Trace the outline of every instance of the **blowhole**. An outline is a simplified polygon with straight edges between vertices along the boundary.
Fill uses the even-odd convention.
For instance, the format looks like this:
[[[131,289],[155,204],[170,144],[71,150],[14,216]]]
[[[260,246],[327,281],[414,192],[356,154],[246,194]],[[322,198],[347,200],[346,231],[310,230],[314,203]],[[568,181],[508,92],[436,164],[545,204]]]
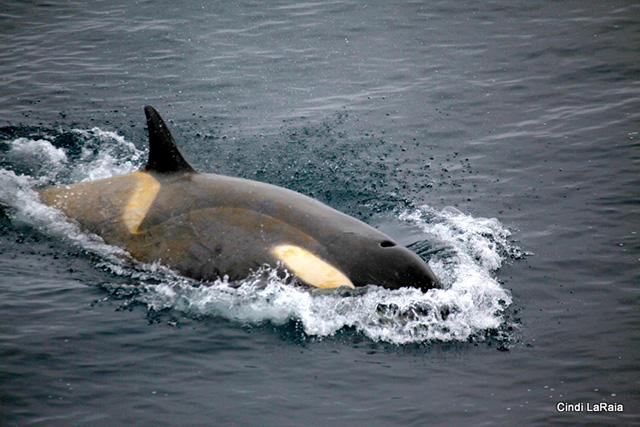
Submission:
[[[396,245],[393,241],[387,240],[383,240],[385,241],[380,242],[380,246],[383,247],[383,248],[396,246]]]

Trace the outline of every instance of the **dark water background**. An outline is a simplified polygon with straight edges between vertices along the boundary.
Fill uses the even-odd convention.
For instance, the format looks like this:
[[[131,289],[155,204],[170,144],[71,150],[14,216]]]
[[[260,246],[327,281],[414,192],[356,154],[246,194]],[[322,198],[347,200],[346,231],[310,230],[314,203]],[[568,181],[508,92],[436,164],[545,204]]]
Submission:
[[[0,15],[0,424],[5,425],[543,425],[640,425],[639,337],[640,251],[640,7],[633,1],[268,2],[193,1],[182,2],[56,1],[2,1]],[[197,169],[271,182],[305,193],[385,230],[420,253],[442,275],[450,290],[426,295],[374,291],[362,297],[344,298],[290,291],[271,283],[266,294],[240,293],[223,287],[203,291],[166,272],[116,261],[117,251],[84,234],[39,204],[33,189],[42,184],[78,181],[129,172],[144,164],[146,137],[142,106],[152,104],[167,118],[186,156]],[[556,403],[622,403],[625,412],[557,412]],[[428,318],[416,308],[425,305],[457,309],[449,321]],[[409,306],[408,313],[379,314],[389,300]],[[407,317],[418,320],[416,329],[405,329]]]

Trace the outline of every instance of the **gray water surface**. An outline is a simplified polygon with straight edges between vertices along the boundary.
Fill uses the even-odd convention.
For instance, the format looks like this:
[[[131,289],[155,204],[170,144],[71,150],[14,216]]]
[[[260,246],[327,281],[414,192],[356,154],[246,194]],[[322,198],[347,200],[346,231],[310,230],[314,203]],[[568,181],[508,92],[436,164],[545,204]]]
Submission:
[[[0,148],[0,423],[4,425],[279,425],[640,425],[640,326],[638,306],[640,291],[640,6],[632,1],[355,2],[224,2],[195,0],[183,2],[4,1],[0,7]],[[380,228],[416,250],[444,276],[449,293],[426,295],[382,293],[342,300],[272,287],[257,295],[221,288],[207,291],[167,274],[119,261],[116,248],[108,248],[42,208],[32,190],[39,185],[127,173],[145,163],[146,135],[142,106],[154,105],[168,121],[186,157],[197,169],[271,182],[307,194]],[[386,305],[390,300],[399,305],[409,300],[409,315],[419,318],[417,330],[405,329],[403,316],[337,312],[341,304]],[[611,404],[616,412],[558,412],[558,403]],[[454,310],[453,318],[430,320],[413,309],[421,304]]]

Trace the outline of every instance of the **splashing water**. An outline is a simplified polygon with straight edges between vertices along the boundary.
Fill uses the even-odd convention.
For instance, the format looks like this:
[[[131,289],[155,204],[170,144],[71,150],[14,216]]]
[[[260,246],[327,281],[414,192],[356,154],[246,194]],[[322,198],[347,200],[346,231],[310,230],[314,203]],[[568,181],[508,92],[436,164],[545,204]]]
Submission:
[[[390,290],[372,286],[351,291],[335,291],[309,290],[292,284],[290,278],[281,278],[274,269],[264,268],[242,282],[232,283],[225,279],[205,284],[182,277],[157,264],[143,264],[135,261],[122,249],[108,245],[96,236],[87,235],[58,211],[42,204],[35,189],[51,183],[91,180],[130,172],[139,168],[144,153],[120,136],[95,128],[87,131],[73,130],[79,148],[57,147],[48,139],[17,138],[10,141],[0,141],[9,147],[4,154],[11,164],[29,164],[29,175],[17,174],[12,170],[0,169],[0,204],[5,207],[12,221],[29,225],[48,235],[98,255],[101,261],[98,266],[126,279],[123,283],[111,282],[102,286],[113,295],[130,302],[143,304],[151,311],[173,310],[188,316],[219,316],[244,324],[255,325],[267,322],[282,325],[294,320],[308,336],[329,337],[346,328],[351,328],[373,340],[401,344],[433,341],[463,341],[482,337],[487,331],[499,328],[505,322],[504,312],[511,303],[511,295],[491,276],[506,259],[519,257],[519,249],[510,243],[508,230],[496,219],[475,218],[448,207],[441,212],[427,206],[399,213],[395,219],[419,229],[426,238],[410,247],[426,259],[445,285],[445,289],[434,289],[425,293],[413,288]]]
[[[113,132],[104,131],[96,127],[90,130],[75,129],[71,131],[81,139],[82,148],[79,161],[80,165],[91,165],[74,171],[74,173],[70,178],[71,182],[84,181],[90,181],[128,173],[139,168],[141,164],[144,152],[136,149],[134,145],[123,137]]]

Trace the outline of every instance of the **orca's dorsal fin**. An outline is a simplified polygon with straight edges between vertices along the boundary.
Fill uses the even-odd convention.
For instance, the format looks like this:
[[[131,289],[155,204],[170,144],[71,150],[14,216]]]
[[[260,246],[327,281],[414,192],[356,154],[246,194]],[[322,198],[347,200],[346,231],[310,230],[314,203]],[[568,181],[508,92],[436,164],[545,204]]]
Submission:
[[[157,111],[152,106],[146,106],[144,109],[147,121],[149,137],[149,155],[147,163],[143,170],[161,173],[180,173],[195,172],[195,170],[183,157],[177,147],[169,129]]]

